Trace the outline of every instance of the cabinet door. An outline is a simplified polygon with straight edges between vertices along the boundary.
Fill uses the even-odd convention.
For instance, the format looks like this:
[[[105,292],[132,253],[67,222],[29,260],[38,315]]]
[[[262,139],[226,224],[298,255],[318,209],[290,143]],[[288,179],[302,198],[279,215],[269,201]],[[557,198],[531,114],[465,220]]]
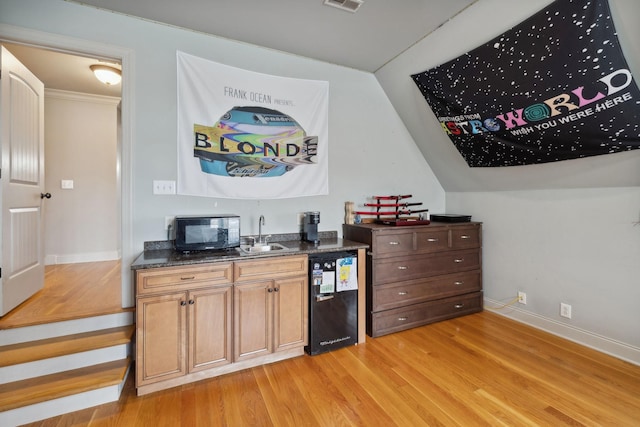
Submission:
[[[193,291],[189,293],[188,307],[189,321],[189,371],[192,372],[232,363],[232,286],[223,286]]]
[[[185,292],[139,298],[137,302],[136,347],[136,380],[137,386],[148,384],[180,376],[186,374],[186,335],[187,331],[186,320],[186,314],[187,296]]]
[[[308,327],[307,315],[308,309],[308,290],[306,277],[299,277],[297,278],[275,280],[275,286],[273,294],[274,300],[274,351],[287,350],[291,348],[303,346],[307,343]]]
[[[236,362],[272,353],[273,349],[272,324],[273,315],[272,310],[273,305],[271,296],[274,292],[274,283],[271,279],[262,281],[254,282],[234,286],[234,358]]]

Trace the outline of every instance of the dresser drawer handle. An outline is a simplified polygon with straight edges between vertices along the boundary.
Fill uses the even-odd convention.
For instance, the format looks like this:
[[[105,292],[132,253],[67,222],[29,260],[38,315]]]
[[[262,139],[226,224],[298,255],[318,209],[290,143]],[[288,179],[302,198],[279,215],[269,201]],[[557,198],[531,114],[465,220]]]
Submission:
[[[460,238],[463,239],[469,239],[472,237],[468,235],[461,235]]]
[[[440,240],[437,238],[428,238],[427,241],[430,242],[437,242]]]
[[[454,259],[454,263],[460,263],[464,262],[464,258],[460,258],[458,259]]]
[[[390,241],[389,244],[392,245],[398,245],[401,243],[397,241]]]
[[[398,321],[407,321],[408,319],[408,317],[400,317],[399,316]]]
[[[181,277],[181,280],[191,280],[195,279],[195,276],[191,276],[187,277]]]
[[[400,296],[404,296],[408,295],[408,292],[404,291],[399,291],[398,294]]]
[[[460,303],[461,304],[455,304],[455,306],[453,306],[457,309],[460,309],[464,307],[464,304]]]
[[[406,266],[398,266],[397,268],[400,270],[406,270],[409,268]]]
[[[455,281],[453,284],[457,286],[463,285],[465,283],[462,281]]]

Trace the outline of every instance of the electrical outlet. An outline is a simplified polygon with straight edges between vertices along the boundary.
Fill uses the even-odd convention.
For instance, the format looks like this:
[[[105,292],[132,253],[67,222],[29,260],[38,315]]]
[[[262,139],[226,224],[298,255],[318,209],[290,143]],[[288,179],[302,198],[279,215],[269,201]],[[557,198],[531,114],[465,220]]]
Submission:
[[[565,303],[561,303],[560,306],[560,314],[563,318],[564,317],[571,319],[572,315],[572,309],[571,305]]]
[[[518,303],[526,305],[527,303],[527,297],[525,292],[518,291]]]
[[[171,195],[176,194],[176,182],[172,181],[154,180],[153,183],[153,195]]]
[[[167,230],[169,229],[169,226],[173,226],[174,217],[170,216],[165,216],[165,225],[164,229]]]

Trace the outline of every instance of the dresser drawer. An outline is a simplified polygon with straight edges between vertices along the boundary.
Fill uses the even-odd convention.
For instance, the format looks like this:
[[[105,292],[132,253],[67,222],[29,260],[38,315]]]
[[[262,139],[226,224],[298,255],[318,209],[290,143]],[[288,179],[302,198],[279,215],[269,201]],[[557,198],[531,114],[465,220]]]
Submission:
[[[449,233],[447,229],[433,229],[416,233],[416,249],[418,252],[425,253],[436,252],[446,250],[449,248]]]
[[[177,267],[155,268],[142,270],[138,270],[136,274],[136,288],[138,296],[160,292],[186,290],[202,286],[206,286],[222,284],[229,284],[233,282],[233,272],[232,263],[212,263],[208,264],[190,265]]]
[[[417,256],[398,257],[394,258],[376,260],[372,269],[373,273],[372,282],[375,285],[421,278],[477,269],[480,269],[480,249],[475,250],[453,251]]]
[[[406,252],[410,252],[414,250],[414,233],[399,233],[397,234],[376,234],[374,237],[374,241],[372,247],[375,256],[383,256],[391,254],[391,255]]]
[[[481,270],[475,270],[475,271],[438,276],[433,278],[412,280],[398,283],[390,283],[382,285],[373,286],[372,305],[371,310],[375,312],[399,307],[451,296],[469,293],[478,291],[482,289],[481,276]]]
[[[451,247],[454,249],[463,249],[481,247],[481,232],[479,227],[472,226],[474,227],[459,227],[451,229]]]
[[[371,329],[367,332],[372,336],[375,337],[435,322],[481,311],[482,309],[482,292],[476,292],[470,294],[417,304],[371,314],[371,324],[367,326]]]

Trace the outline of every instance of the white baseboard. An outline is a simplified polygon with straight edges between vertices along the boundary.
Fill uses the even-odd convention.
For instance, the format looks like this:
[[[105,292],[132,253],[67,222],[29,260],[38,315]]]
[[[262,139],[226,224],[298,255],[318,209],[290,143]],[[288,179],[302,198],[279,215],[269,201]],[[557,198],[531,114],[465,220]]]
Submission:
[[[631,363],[640,366],[640,348],[635,347],[579,328],[569,325],[526,311],[514,306],[510,306],[507,310],[498,308],[505,306],[502,302],[486,298],[484,300],[484,309],[511,319],[545,331],[555,335],[577,343]]]
[[[119,250],[112,251],[98,252],[62,255],[56,255],[54,254],[45,256],[45,265],[66,264],[76,263],[93,262],[116,260],[120,259],[121,255]]]

